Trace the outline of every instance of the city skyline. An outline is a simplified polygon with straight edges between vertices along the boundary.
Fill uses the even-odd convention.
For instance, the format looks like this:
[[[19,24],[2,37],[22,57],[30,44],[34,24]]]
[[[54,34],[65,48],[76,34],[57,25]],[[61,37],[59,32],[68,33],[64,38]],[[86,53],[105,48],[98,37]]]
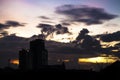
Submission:
[[[54,64],[59,63],[62,59],[62,61],[66,62],[66,65],[71,68],[81,68],[78,66],[89,68],[88,66],[91,66],[91,64],[96,64],[98,63],[103,64],[112,63],[119,59],[120,55],[120,22],[120,9],[119,11],[120,4],[119,6],[120,2],[119,0],[0,0],[0,12],[1,10],[0,19],[0,67],[4,67],[8,65],[8,60],[11,59],[11,63],[18,64],[18,51],[22,49],[22,48],[29,49],[29,42],[35,39],[39,39],[41,38],[45,40],[45,46],[49,53],[48,54],[48,63],[50,64]]]

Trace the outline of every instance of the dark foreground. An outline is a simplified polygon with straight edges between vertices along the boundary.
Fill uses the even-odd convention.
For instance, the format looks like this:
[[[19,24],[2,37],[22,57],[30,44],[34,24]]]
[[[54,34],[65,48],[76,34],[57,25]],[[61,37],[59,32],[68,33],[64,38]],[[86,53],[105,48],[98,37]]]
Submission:
[[[50,80],[48,79],[53,80],[51,79],[60,80],[66,80],[64,79],[69,80],[103,80],[107,79],[106,80],[110,79],[115,80],[120,80],[120,72],[118,71],[103,71],[97,72],[90,70],[23,70],[25,71],[21,70],[7,69],[1,69],[0,72],[0,77],[4,79],[14,79],[16,80],[21,79],[19,80],[25,79],[40,80],[45,80],[43,79]]]
[[[57,80],[120,80],[120,61],[117,61],[115,62],[109,66],[103,69],[98,72],[97,72],[90,70],[67,70],[64,68],[57,68],[53,67],[55,68],[48,67],[37,70],[27,70],[13,69],[8,67],[3,69],[0,69],[0,78],[6,80],[4,79],[10,80],[8,79],[22,80],[26,79],[28,80],[28,79],[32,80],[30,79],[35,80],[54,80],[52,79]]]

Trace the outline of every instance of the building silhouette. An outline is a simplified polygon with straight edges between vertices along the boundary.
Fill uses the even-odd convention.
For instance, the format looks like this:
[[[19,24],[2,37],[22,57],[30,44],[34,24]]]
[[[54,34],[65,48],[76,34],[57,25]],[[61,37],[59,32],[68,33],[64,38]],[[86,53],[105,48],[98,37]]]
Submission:
[[[45,45],[44,40],[41,39],[37,39],[30,42],[30,50],[28,51],[24,49],[23,48],[20,52],[19,50],[19,69],[25,70],[28,69],[39,69],[43,66],[48,65],[48,52],[45,48]]]
[[[41,39],[35,39],[37,40],[30,41],[30,49],[28,50],[23,49],[19,51],[19,69],[22,70],[64,70],[65,68],[65,64],[64,63],[60,65],[48,65],[48,52],[45,48],[45,41]]]
[[[19,52],[19,68],[23,70],[28,68],[29,64],[28,66],[29,56],[29,52],[27,50],[23,49],[20,51]]]
[[[32,57],[31,56],[32,60],[32,68],[34,69],[38,69],[43,66],[48,65],[48,52],[45,48],[45,45],[44,40],[40,39],[36,39],[36,40],[30,42],[30,53]]]

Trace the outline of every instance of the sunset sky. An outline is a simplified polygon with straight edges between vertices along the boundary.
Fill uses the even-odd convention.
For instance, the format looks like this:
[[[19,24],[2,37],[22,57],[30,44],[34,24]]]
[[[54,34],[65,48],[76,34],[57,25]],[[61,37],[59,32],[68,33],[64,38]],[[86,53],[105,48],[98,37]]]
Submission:
[[[36,27],[39,23],[49,24],[54,25],[58,24],[62,24],[64,20],[64,23],[68,23],[71,25],[64,25],[74,34],[69,37],[72,37],[74,39],[82,28],[86,28],[89,29],[91,35],[101,34],[107,32],[111,33],[116,31],[120,30],[119,25],[120,25],[119,20],[120,22],[120,10],[119,5],[120,1],[118,0],[59,0],[61,1],[55,0],[0,0],[1,1],[0,10],[2,12],[0,15],[0,23],[5,23],[5,21],[11,20],[13,21],[17,21],[21,23],[25,23],[25,25],[24,27],[18,26],[20,27],[12,27],[12,26],[8,29],[4,29],[10,33],[8,34],[16,33],[17,36],[28,37],[30,37],[35,34],[40,34],[40,29]],[[59,13],[56,11],[60,11],[58,8],[58,7],[64,10],[65,9],[63,9],[65,5],[69,5],[73,6],[74,10],[75,8],[77,9],[81,8],[82,6],[84,9],[86,5],[89,8],[98,8],[105,10],[103,11],[109,15],[107,16],[111,16],[113,15],[115,16],[109,19],[102,19],[102,18],[99,20],[103,22],[98,24],[94,23],[94,22],[89,25],[85,24],[88,22],[83,21],[83,22],[78,20],[77,22],[77,20],[73,22],[72,20],[71,24],[68,20],[70,20],[69,15],[69,14],[65,14],[64,12]],[[89,12],[88,14],[84,15],[84,17],[87,16],[85,17],[89,16]],[[77,14],[81,15],[83,13],[78,12]],[[71,16],[75,16],[75,12],[74,14],[70,14]],[[57,37],[53,39],[57,41]],[[101,14],[103,13],[98,13]],[[60,36],[59,34],[58,36]],[[84,4],[84,7],[83,6]]]
[[[106,33],[110,34],[120,31],[120,0],[0,0],[0,38],[4,40],[3,38],[9,35],[14,34],[13,37],[17,36],[18,37],[29,38],[33,36],[33,35],[37,35],[42,34],[42,29],[44,28],[39,25],[42,24],[48,25],[54,27],[46,30],[48,34],[46,39],[48,40],[51,40],[59,42],[63,42],[68,43],[67,46],[70,46],[68,45],[70,41],[74,41],[79,34],[82,29],[85,28],[89,30],[89,35],[93,36]],[[115,44],[120,42],[120,40],[117,40],[117,42],[114,40],[104,42],[104,39],[103,42],[100,44],[111,44],[109,45]],[[0,46],[0,55],[3,56],[2,52],[3,53],[5,51],[6,47],[5,48]],[[61,24],[61,30],[58,30],[60,29],[54,26],[58,24]],[[7,56],[10,51],[10,53],[13,51],[9,50],[8,51]],[[0,43],[1,45],[2,43],[2,41]],[[13,56],[13,53],[12,55],[9,56]],[[55,29],[55,31],[52,30]],[[44,31],[43,31],[44,33],[46,32]]]

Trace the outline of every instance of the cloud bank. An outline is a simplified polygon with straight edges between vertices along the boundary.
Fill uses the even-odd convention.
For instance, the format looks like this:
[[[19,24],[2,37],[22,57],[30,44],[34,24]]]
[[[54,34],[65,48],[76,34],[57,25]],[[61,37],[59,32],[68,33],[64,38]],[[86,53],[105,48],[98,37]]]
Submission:
[[[56,25],[44,24],[40,24],[36,27],[39,28],[41,28],[41,33],[47,36],[51,34],[56,33],[57,35],[60,34],[66,34],[66,33],[70,34],[70,33],[67,27],[65,27],[60,24]]]
[[[24,26],[26,24],[15,21],[7,21],[3,24],[4,23],[0,23],[0,30],[7,29],[11,27],[15,27]]]
[[[105,42],[118,41],[120,41],[120,31],[118,31],[110,34],[106,34],[100,35],[100,39]]]
[[[117,17],[117,15],[112,14],[108,13],[102,8],[92,7],[85,5],[65,5],[57,7],[55,12],[59,14],[64,15],[67,17],[67,22],[68,21],[70,22],[68,23],[77,22],[82,22],[88,25],[97,24],[101,24],[105,21],[113,19]],[[66,20],[62,20],[65,22]]]

